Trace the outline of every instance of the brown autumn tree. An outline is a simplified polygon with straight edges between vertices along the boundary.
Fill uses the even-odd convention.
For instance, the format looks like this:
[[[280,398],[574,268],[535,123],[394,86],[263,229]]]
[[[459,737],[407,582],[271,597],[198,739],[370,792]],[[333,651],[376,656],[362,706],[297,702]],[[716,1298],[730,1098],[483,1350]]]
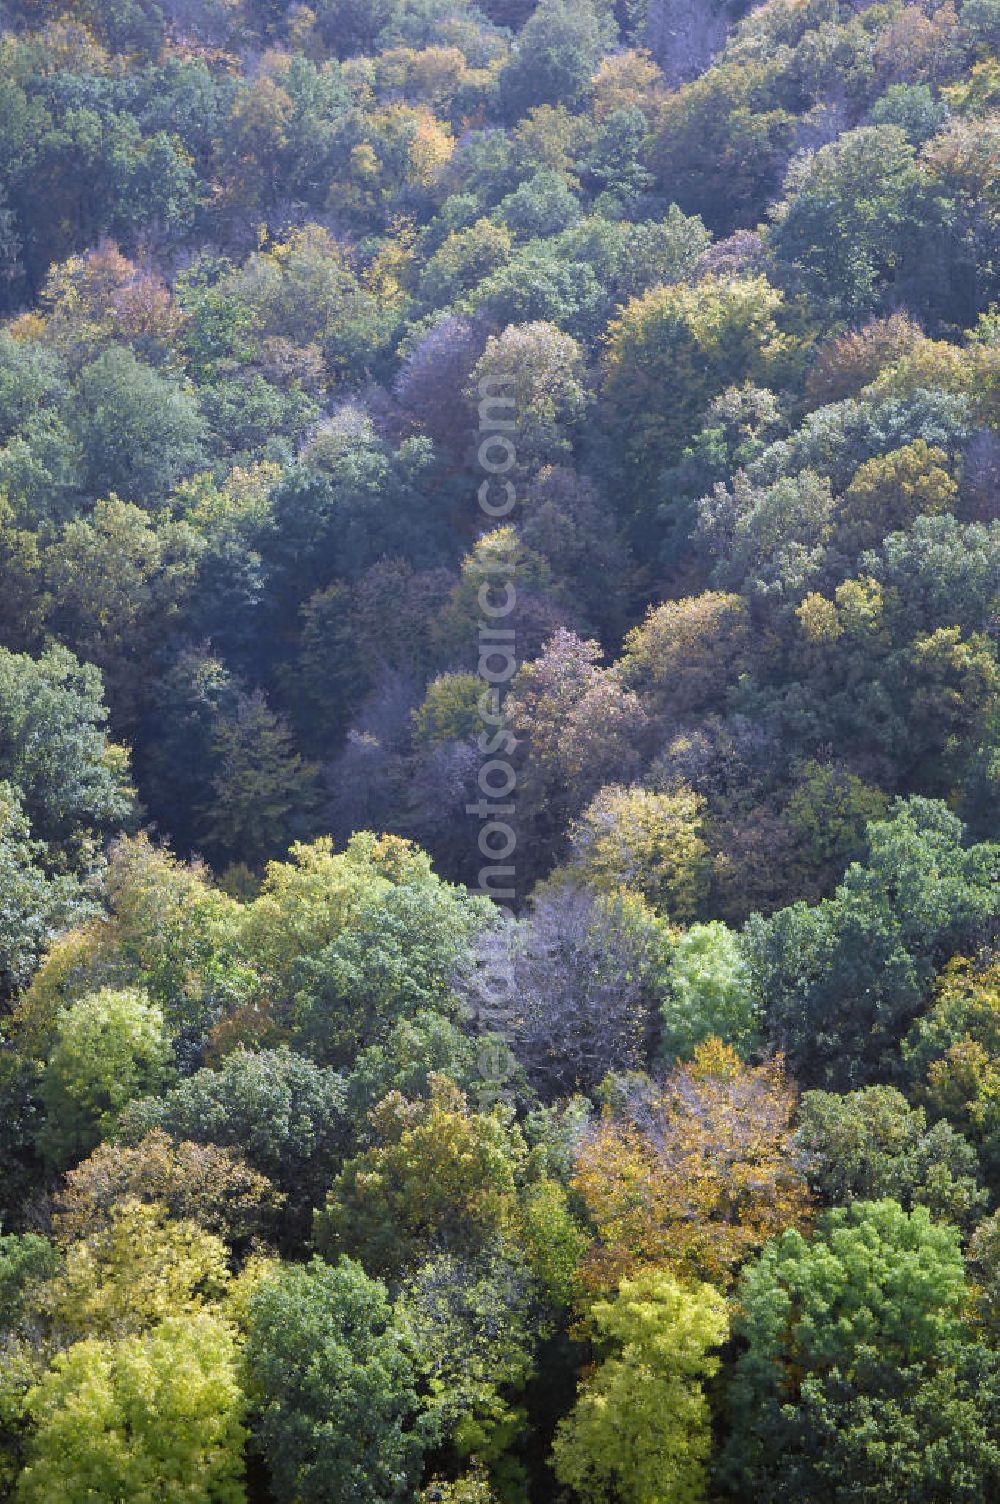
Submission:
[[[277,1211],[285,1199],[268,1178],[252,1168],[231,1149],[185,1141],[175,1144],[165,1132],[155,1128],[133,1147],[113,1142],[104,1143],[68,1174],[55,1202],[54,1229],[61,1242],[72,1242],[109,1226],[114,1209],[126,1199],[161,1205],[171,1217],[193,1222],[233,1244],[242,1245],[255,1238],[266,1238],[272,1233]]]
[[[583,1276],[591,1288],[604,1291],[642,1267],[664,1266],[686,1278],[728,1285],[742,1261],[780,1231],[808,1221],[810,1195],[791,1132],[797,1094],[778,1057],[753,1067],[743,1064],[733,1049],[713,1038],[697,1048],[692,1062],[677,1066],[661,1085],[627,1080],[578,1151],[573,1180],[597,1233]]]

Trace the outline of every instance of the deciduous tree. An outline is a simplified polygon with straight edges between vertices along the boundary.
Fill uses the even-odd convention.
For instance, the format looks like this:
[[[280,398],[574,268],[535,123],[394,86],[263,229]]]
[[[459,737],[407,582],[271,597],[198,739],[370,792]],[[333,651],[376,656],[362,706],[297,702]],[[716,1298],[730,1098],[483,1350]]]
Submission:
[[[140,989],[114,990],[106,988],[77,1001],[61,1013],[57,1022],[55,1040],[42,1078],[41,1095],[47,1115],[43,1138],[45,1152],[55,1165],[64,1165],[89,1152],[116,1125],[124,1106],[148,1091],[163,1087],[171,1075],[168,1044],[161,1011]]]
[[[711,1040],[696,1049],[692,1063],[674,1068],[660,1088],[650,1083],[623,1084],[618,1105],[609,1108],[578,1148],[573,1184],[598,1232],[590,1255],[588,1278],[593,1287],[606,1290],[623,1274],[649,1266],[666,1268],[683,1277],[727,1283],[743,1260],[783,1228],[807,1221],[810,1198],[791,1129],[796,1097],[777,1060],[754,1067],[744,1066],[731,1048]]]
[[[612,1496],[627,1504],[696,1504],[707,1497],[712,1422],[703,1382],[717,1372],[720,1360],[712,1353],[728,1336],[728,1317],[724,1297],[709,1284],[684,1285],[663,1269],[649,1270],[622,1281],[615,1299],[595,1302],[589,1313],[599,1348],[608,1353],[583,1383],[572,1413],[560,1423],[553,1448],[556,1476],[583,1500],[598,1504]]]
[[[25,1469],[18,1482],[16,1497],[25,1504],[79,1504],[98,1498],[160,1499],[165,1504],[179,1504],[190,1498],[194,1480],[200,1497],[221,1504],[241,1504],[245,1497],[243,1480],[244,1404],[238,1377],[234,1331],[220,1317],[205,1312],[169,1317],[150,1333],[108,1342],[89,1337],[56,1356],[51,1370],[30,1393],[27,1406],[36,1426]]]
[[[385,1286],[367,1276],[361,1266],[346,1258],[332,1266],[317,1258],[306,1266],[287,1266],[262,1281],[251,1300],[245,1362],[255,1441],[264,1457],[274,1491],[307,1504],[382,1504],[411,1497],[418,1479],[423,1448],[415,1373],[396,1332]]]

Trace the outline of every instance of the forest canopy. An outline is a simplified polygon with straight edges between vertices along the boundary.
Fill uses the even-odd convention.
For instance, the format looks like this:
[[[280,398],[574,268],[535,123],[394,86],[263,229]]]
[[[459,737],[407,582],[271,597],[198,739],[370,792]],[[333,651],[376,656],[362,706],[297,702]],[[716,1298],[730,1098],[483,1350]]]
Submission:
[[[0,1501],[49,1504],[990,1504],[1000,1497],[1000,0],[6,0],[0,8]]]

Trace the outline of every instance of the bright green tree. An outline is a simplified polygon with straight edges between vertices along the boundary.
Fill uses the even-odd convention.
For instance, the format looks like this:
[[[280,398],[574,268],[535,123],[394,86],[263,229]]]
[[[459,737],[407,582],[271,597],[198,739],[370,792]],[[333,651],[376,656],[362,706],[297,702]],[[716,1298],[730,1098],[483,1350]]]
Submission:
[[[245,1497],[243,1481],[244,1403],[237,1375],[235,1333],[220,1317],[205,1312],[167,1318],[151,1332],[110,1343],[87,1338],[57,1356],[51,1369],[28,1396],[28,1410],[37,1427],[15,1495],[21,1504],[113,1504],[126,1499],[137,1504],[241,1504]]]
[[[166,1029],[179,1054],[197,1051],[223,1003],[235,1006],[253,992],[257,980],[241,954],[239,939],[240,905],[213,885],[201,863],[184,864],[143,834],[115,841],[108,854],[103,886],[106,912],[100,923],[79,926],[60,937],[50,950],[18,1007],[19,1042],[24,1051],[44,1057],[54,1041],[60,1009],[94,992],[112,975],[117,986],[139,986],[162,1011]]]
[[[597,1302],[590,1312],[598,1343],[607,1354],[581,1386],[574,1409],[558,1428],[554,1446],[555,1475],[588,1504],[603,1504],[612,1497],[624,1504],[698,1504],[706,1498],[712,1425],[703,1383],[717,1371],[720,1361],[712,1353],[729,1335],[725,1297],[707,1284],[684,1286],[665,1270],[651,1270],[623,1281],[614,1300]]]
[[[676,939],[666,971],[664,1000],[661,1006],[661,1047],[665,1056],[687,1058],[697,1046],[713,1035],[734,1046],[746,1057],[760,1035],[758,1007],[752,992],[750,970],[738,935],[720,921],[692,925]]]
[[[54,1163],[63,1164],[90,1151],[115,1124],[126,1103],[164,1085],[170,1074],[169,1048],[161,1010],[137,989],[113,990],[107,987],[76,1002],[60,1015],[54,1044],[42,1079],[41,1094],[48,1115],[44,1133],[44,1149]]]
[[[519,1254],[510,1247],[490,1250],[471,1259],[442,1252],[421,1265],[405,1280],[396,1308],[396,1321],[421,1380],[428,1421],[462,1461],[473,1458],[488,1465],[499,1482],[507,1483],[501,1497],[523,1497],[523,1468],[511,1454],[512,1444],[525,1436],[524,1387],[533,1370],[538,1331],[534,1284]]]
[[[303,962],[316,956],[345,930],[362,905],[386,894],[395,881],[432,881],[429,858],[411,843],[392,836],[380,837],[365,830],[354,835],[343,852],[335,852],[330,837],[293,845],[287,860],[268,864],[259,896],[246,908],[242,939],[245,954],[262,975],[277,1008],[290,1005],[299,987]]]

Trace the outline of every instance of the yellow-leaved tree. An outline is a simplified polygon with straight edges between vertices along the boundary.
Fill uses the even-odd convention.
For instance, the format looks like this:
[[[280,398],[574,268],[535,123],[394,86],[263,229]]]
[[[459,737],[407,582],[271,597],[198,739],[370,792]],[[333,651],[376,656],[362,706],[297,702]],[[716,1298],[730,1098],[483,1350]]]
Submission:
[[[677,920],[690,920],[696,916],[707,892],[710,873],[708,848],[702,833],[703,798],[684,786],[672,792],[658,793],[639,787],[610,786],[600,790],[572,830],[573,865],[588,882],[603,892],[617,893],[625,890],[641,894],[658,914]]]
[[[560,1423],[554,1445],[554,1466],[559,1481],[570,1486],[585,1504],[602,1504],[611,1497],[623,1504],[698,1504],[706,1495],[708,1457],[711,1449],[710,1412],[702,1381],[717,1372],[720,1360],[711,1352],[727,1338],[729,1324],[725,1298],[709,1284],[685,1285],[664,1269],[644,1271],[633,1280],[623,1279],[616,1299],[596,1302],[591,1314],[598,1339],[608,1354],[583,1382],[573,1411]]]

